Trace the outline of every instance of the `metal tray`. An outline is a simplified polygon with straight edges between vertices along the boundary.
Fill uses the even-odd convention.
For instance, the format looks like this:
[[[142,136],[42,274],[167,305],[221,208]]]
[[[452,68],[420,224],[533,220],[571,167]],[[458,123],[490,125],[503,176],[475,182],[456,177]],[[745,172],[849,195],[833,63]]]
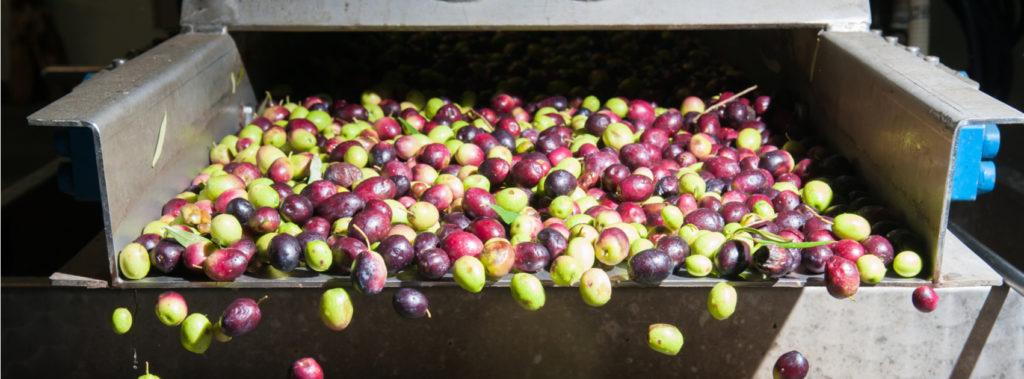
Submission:
[[[109,273],[113,286],[178,286],[171,281],[124,281],[118,274],[116,255],[160,209],[163,200],[174,196],[206,162],[208,143],[238,129],[257,103],[237,47],[227,30],[308,30],[545,29],[728,28],[734,30],[701,32],[704,37],[745,44],[776,64],[773,74],[790,82],[810,103],[810,114],[822,135],[848,157],[853,157],[864,179],[926,239],[935,281],[942,281],[942,264],[957,134],[966,125],[992,123],[1001,125],[1024,124],[1024,114],[978,91],[977,84],[953,74],[950,69],[866,30],[867,2],[846,1],[826,6],[809,1],[806,8],[827,11],[820,17],[786,18],[784,12],[769,12],[773,17],[751,15],[758,12],[733,12],[749,19],[708,18],[706,23],[667,4],[645,7],[641,12],[659,9],[679,17],[677,23],[651,15],[650,22],[615,23],[607,19],[606,12],[631,5],[620,0],[592,2],[570,1],[552,2],[550,10],[572,14],[573,18],[546,17],[550,12],[531,12],[511,25],[487,21],[497,5],[490,2],[405,2],[401,12],[416,10],[444,16],[419,23],[382,13],[382,7],[359,2],[324,1],[318,5],[329,11],[317,13],[301,7],[290,9],[277,25],[259,16],[280,10],[277,2],[222,2],[186,1],[181,22],[192,33],[178,35],[119,67],[91,78],[66,96],[28,117],[31,125],[86,127],[93,131],[100,177]],[[151,167],[160,124],[166,114],[168,131],[160,160]],[[744,60],[754,70],[765,70],[764,62]],[[719,5],[751,6],[752,2],[738,1]],[[526,1],[522,7],[540,7],[541,1]],[[451,16],[453,9],[466,10],[464,16]],[[273,286],[269,282],[253,281],[252,286]],[[744,33],[742,40],[731,38],[737,33]]]

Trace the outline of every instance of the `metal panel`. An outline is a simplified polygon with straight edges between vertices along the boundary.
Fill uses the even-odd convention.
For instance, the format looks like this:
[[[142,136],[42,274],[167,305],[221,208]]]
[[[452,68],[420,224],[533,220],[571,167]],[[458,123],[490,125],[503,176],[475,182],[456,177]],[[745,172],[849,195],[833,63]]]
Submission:
[[[708,288],[615,288],[610,302],[601,308],[587,307],[574,288],[548,288],[544,307],[533,313],[519,308],[506,288],[488,288],[476,294],[457,288],[421,288],[429,299],[432,318],[411,320],[398,318],[391,305],[394,288],[372,297],[349,292],[354,306],[353,320],[345,331],[331,332],[321,323],[316,306],[322,290],[294,289],[181,289],[191,312],[206,314],[214,323],[232,299],[270,297],[261,304],[262,320],[255,330],[226,343],[215,342],[203,356],[187,352],[179,343],[179,328],[163,326],[152,309],[162,290],[112,290],[3,288],[3,341],[13,348],[3,349],[4,377],[137,377],[148,360],[154,373],[164,378],[283,378],[294,359],[314,356],[330,377],[403,377],[541,378],[688,377],[769,378],[777,356],[794,349],[808,357],[811,378],[854,378],[1024,377],[1024,297],[1004,287],[939,288],[940,304],[932,313],[920,313],[911,305],[911,288],[863,288],[854,301],[833,299],[823,288],[739,288],[736,312],[723,322],[712,318],[706,308]],[[686,341],[676,357],[663,356],[646,347],[646,331],[652,322],[677,325]],[[115,335],[109,327],[111,310],[125,306],[135,314],[133,329],[126,335]]]
[[[96,161],[99,168],[109,270],[115,285],[122,281],[117,274],[116,251],[137,237],[143,226],[157,215],[164,201],[188,186],[190,179],[208,163],[208,150],[211,139],[236,131],[242,121],[241,105],[256,103],[247,75],[240,78],[233,93],[231,76],[240,74],[242,63],[232,39],[226,35],[179,35],[111,71],[99,74],[75,88],[72,92],[29,117],[30,125],[41,125],[91,128],[97,148]],[[167,116],[166,136],[161,155],[155,167],[151,167],[162,119]]]
[[[727,0],[711,2],[682,2],[675,0],[654,0],[641,2],[630,0],[519,0],[472,0],[468,1],[414,0],[361,1],[353,0],[281,1],[272,0],[192,0],[183,2],[181,24],[193,30],[221,30],[224,25],[230,30],[276,30],[299,31],[322,30],[362,30],[552,30],[767,28],[815,25],[833,30],[866,30],[870,22],[869,2],[862,0],[823,1],[809,0]]]
[[[958,139],[959,129],[967,124],[1024,124],[1024,114],[984,94],[968,83],[948,73],[898,45],[888,43],[877,35],[865,32],[823,32],[820,37],[820,46],[810,74],[812,95],[812,116],[827,139],[847,157],[852,158],[861,176],[875,189],[875,193],[904,214],[911,227],[926,238],[932,262],[941,262],[952,180],[952,162],[957,153],[954,142]],[[934,278],[941,280],[941,265],[935,264]]]

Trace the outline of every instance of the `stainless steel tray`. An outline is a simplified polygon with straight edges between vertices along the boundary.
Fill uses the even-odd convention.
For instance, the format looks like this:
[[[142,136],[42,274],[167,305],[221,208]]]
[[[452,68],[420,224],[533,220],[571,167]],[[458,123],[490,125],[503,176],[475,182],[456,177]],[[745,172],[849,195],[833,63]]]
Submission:
[[[867,2],[846,1],[822,6],[815,2],[786,2],[786,9],[822,10],[821,17],[793,16],[773,11],[756,17],[756,12],[733,12],[739,19],[716,17],[694,19],[704,8],[682,10],[666,1],[657,1],[636,11],[651,17],[612,22],[606,12],[633,6],[623,0],[550,2],[550,13],[536,9],[523,17],[503,17],[509,24],[488,21],[500,6],[501,2],[392,2],[382,3],[328,1],[283,10],[279,3],[266,1],[185,2],[181,23],[193,32],[178,35],[116,69],[95,76],[62,98],[30,116],[29,124],[91,128],[95,139],[103,205],[109,272],[113,286],[178,286],[171,280],[124,281],[117,275],[116,252],[136,237],[142,226],[158,213],[163,201],[179,192],[206,162],[208,143],[238,129],[256,102],[236,45],[227,30],[319,30],[546,29],[729,28],[733,31],[702,31],[702,36],[743,44],[760,53],[762,61],[745,60],[756,69],[765,70],[764,60],[775,62],[773,75],[785,79],[810,101],[810,114],[823,136],[854,162],[866,181],[926,239],[936,281],[941,281],[943,255],[956,141],[961,127],[976,123],[1024,124],[1024,114],[980,92],[976,84],[952,74],[950,69],[866,30]],[[151,167],[161,121],[166,113],[168,131],[160,160]],[[732,6],[772,8],[778,1],[716,3],[720,10]],[[431,17],[391,16],[390,12],[428,11]],[[531,0],[517,6],[536,8],[548,3]],[[254,279],[252,286],[275,286]],[[276,25],[262,17],[274,13]],[[461,16],[451,16],[456,8],[466,12]],[[745,33],[743,39],[730,38],[735,33]],[[547,17],[552,14],[572,14],[568,17]]]

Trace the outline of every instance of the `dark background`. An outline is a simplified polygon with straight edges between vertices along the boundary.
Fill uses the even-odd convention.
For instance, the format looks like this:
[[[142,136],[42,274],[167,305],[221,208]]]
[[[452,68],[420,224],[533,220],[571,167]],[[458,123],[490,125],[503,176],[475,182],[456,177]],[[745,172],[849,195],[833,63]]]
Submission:
[[[178,32],[178,0],[110,0],[106,1],[72,0],[27,1],[3,0],[2,4],[2,119],[0,187],[2,191],[2,262],[0,268],[4,277],[44,277],[50,275],[102,229],[102,211],[98,202],[82,200],[87,189],[70,188],[70,182],[59,178],[58,171],[70,169],[59,156],[61,135],[56,129],[27,126],[25,117],[71,90],[88,73],[102,68],[116,58],[130,58]],[[901,38],[901,43],[908,43],[908,20],[912,17],[929,20],[927,44],[919,43],[927,54],[937,55],[946,66],[964,71],[981,84],[982,90],[1020,110],[1024,105],[1024,46],[1021,42],[1022,1],[932,1],[928,11],[907,8],[907,1],[872,1],[873,27]],[[1002,148],[996,160],[998,176],[996,189],[975,202],[954,203],[950,221],[961,225],[989,247],[1024,268],[1024,258],[1014,251],[1017,219],[1024,211],[1024,153],[1017,148],[1024,140],[1024,129],[1003,127]]]

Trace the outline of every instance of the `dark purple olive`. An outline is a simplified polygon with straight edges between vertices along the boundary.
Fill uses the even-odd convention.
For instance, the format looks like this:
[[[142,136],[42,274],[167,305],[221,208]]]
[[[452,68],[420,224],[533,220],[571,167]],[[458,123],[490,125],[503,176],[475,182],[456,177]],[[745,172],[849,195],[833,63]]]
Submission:
[[[152,251],[157,245],[160,241],[162,237],[158,234],[154,233],[142,234],[133,241],[140,244],[148,251]]]
[[[604,132],[608,125],[612,123],[611,118],[606,115],[601,113],[597,113],[589,117],[586,122],[585,127],[590,134],[598,136],[601,136]]]
[[[724,225],[724,220],[720,214],[711,209],[703,208],[699,208],[686,215],[684,219],[685,224],[694,224],[699,230],[721,231]]]
[[[367,246],[360,240],[352,237],[344,237],[336,239],[331,246],[333,258],[333,267],[337,267],[339,272],[343,274],[350,274],[351,264],[360,253],[368,250]]]
[[[456,133],[456,138],[461,141],[465,143],[471,143],[477,134],[484,132],[481,129],[471,125],[466,125],[458,130]]]
[[[612,192],[616,191],[620,183],[632,173],[626,165],[616,163],[605,168],[601,176],[601,183],[605,191]]]
[[[664,250],[656,249],[648,249],[634,255],[628,262],[628,270],[630,279],[644,286],[657,286],[671,274],[674,264],[669,255]]]
[[[827,245],[823,245],[806,248],[801,251],[802,257],[801,263],[805,270],[811,273],[819,274],[825,271],[827,260],[834,255],[832,249]]]
[[[719,211],[725,223],[741,222],[743,216],[751,212],[750,208],[746,204],[736,201],[725,203]]]
[[[537,234],[536,238],[537,242],[544,246],[548,251],[550,255],[550,260],[552,261],[567,250],[568,240],[559,232],[551,228],[544,228]]]
[[[394,199],[396,191],[395,184],[388,178],[379,176],[366,179],[358,184],[353,191],[355,193],[362,199],[367,202],[374,199],[384,200],[387,199]]]
[[[279,199],[284,199],[294,194],[292,187],[285,183],[275,183],[271,185],[271,188],[278,192]]]
[[[465,191],[463,198],[463,210],[467,217],[474,219],[485,218],[495,218],[499,216],[492,206],[496,205],[496,201],[493,195],[487,191],[479,188],[470,188]],[[573,175],[569,174],[570,178]]]
[[[244,198],[239,197],[231,200],[227,205],[225,209],[225,213],[233,215],[242,225],[248,224],[249,221],[255,213],[256,209],[253,204]]]
[[[556,170],[549,173],[544,181],[544,194],[553,199],[559,196],[571,194],[577,187],[577,181],[576,177],[567,171],[563,170]]]
[[[789,230],[796,231],[800,231],[804,226],[806,219],[802,213],[790,210],[779,212],[774,221],[781,231]]]
[[[394,197],[399,198],[406,195],[411,187],[411,183],[407,176],[401,175],[394,175],[389,177],[389,178],[394,185],[395,190]]]
[[[322,236],[330,236],[332,224],[324,218],[317,216],[312,217],[302,226],[303,230],[310,231],[320,234]]]
[[[659,239],[656,245],[657,249],[664,251],[668,254],[673,263],[673,269],[681,268],[684,261],[690,254],[690,248],[684,239],[678,236],[670,235]]]
[[[528,188],[537,185],[540,181],[547,173],[548,169],[541,163],[536,160],[530,159],[524,159],[511,167],[510,177],[513,182],[519,186]]]
[[[538,272],[548,265],[551,260],[550,252],[541,244],[530,242],[523,242],[515,245],[515,260],[514,267],[521,272],[532,273]]]
[[[381,241],[387,234],[390,229],[390,217],[379,211],[367,209],[354,215],[349,224],[347,235],[362,239],[368,244],[372,244]]]
[[[422,317],[429,314],[428,307],[428,300],[420,291],[410,288],[402,288],[397,291],[393,298],[393,305],[395,310],[401,317],[413,319]]]
[[[743,272],[750,265],[752,258],[750,248],[746,243],[736,240],[729,240],[722,245],[719,251],[715,256],[714,262],[716,269],[720,275],[725,276],[737,275]]]
[[[429,232],[420,232],[416,237],[413,242],[413,246],[415,254],[418,255],[425,251],[429,249],[437,248],[439,245],[441,240],[437,234]]]
[[[793,256],[788,250],[777,245],[768,244],[761,247],[753,254],[752,261],[754,267],[769,278],[778,278],[783,276],[791,271],[795,268],[793,264]]]
[[[726,180],[719,178],[711,178],[706,180],[706,191],[709,192],[722,193],[728,189],[729,184]]]
[[[280,206],[280,211],[282,216],[289,221],[301,225],[305,223],[314,213],[313,203],[307,197],[300,195],[294,194],[284,198]]]
[[[683,127],[683,116],[678,110],[670,109],[656,118],[653,125],[654,128],[662,128],[666,130],[671,134],[675,134]]]
[[[664,198],[671,196],[678,195],[678,186],[679,180],[671,175],[667,175],[663,177],[656,182],[654,191],[654,195],[660,196]]]
[[[317,232],[306,230],[296,235],[295,237],[297,241],[304,251],[309,242],[316,241],[320,241],[325,242],[327,237]]]
[[[223,333],[230,337],[237,337],[250,332],[256,328],[261,320],[261,311],[259,307],[259,302],[248,298],[241,298],[231,302],[220,318],[220,323]]]
[[[343,192],[332,196],[322,202],[316,209],[316,215],[323,217],[332,223],[339,218],[352,217],[364,207],[365,203],[359,196],[351,192]]]
[[[773,177],[784,173],[791,172],[794,167],[794,161],[791,155],[786,150],[773,150],[763,154],[760,158],[758,167],[767,170]]]
[[[861,242],[867,254],[875,255],[882,259],[883,263],[886,265],[890,265],[896,254],[891,243],[884,237],[879,235],[878,235],[871,235]]]
[[[451,265],[450,259],[444,250],[437,248],[431,248],[417,255],[417,267],[419,275],[427,279],[435,280],[443,277],[447,272]]]
[[[749,193],[753,193],[769,186],[768,185],[765,175],[758,170],[744,170],[735,176],[732,181],[731,184],[732,189],[742,191]]]
[[[382,291],[387,278],[387,270],[386,265],[382,257],[377,253],[373,251],[364,251],[357,256],[355,261],[352,266],[352,271],[351,275],[353,284],[356,290],[363,294],[373,295],[378,294]]]
[[[377,247],[376,250],[380,253],[384,260],[389,274],[393,274],[397,273],[412,263],[414,256],[415,256],[413,246],[404,236],[398,235],[392,235],[383,239]]]
[[[449,235],[458,232],[462,231],[466,228],[462,228],[455,224],[442,224],[440,229],[438,230],[437,235],[443,240]]]
[[[782,191],[777,196],[772,199],[772,203],[773,207],[776,212],[789,211],[794,211],[801,205],[801,197],[792,191]]]
[[[356,166],[346,162],[336,162],[327,166],[324,173],[323,178],[332,182],[341,187],[347,188],[357,181],[362,178],[362,171]]]
[[[515,137],[509,132],[503,129],[496,129],[490,135],[501,145],[507,148],[512,151],[515,151]]]
[[[386,142],[379,142],[371,148],[370,153],[372,159],[371,162],[374,167],[383,167],[384,164],[397,158],[397,152],[393,144]]]
[[[444,215],[441,220],[442,224],[453,224],[459,227],[459,229],[463,229],[467,228],[472,221],[470,218],[463,213],[459,212],[453,212]]]
[[[295,269],[299,264],[303,256],[304,249],[295,237],[285,233],[281,233],[272,238],[267,250],[270,263],[275,268],[284,272],[289,272]]]
[[[180,260],[185,248],[173,239],[165,238],[159,241],[150,253],[151,262],[153,267],[163,273],[169,273],[174,270]]]
[[[786,353],[779,357],[773,367],[773,377],[776,379],[802,379],[807,376],[809,369],[809,364],[805,357],[799,352],[794,350]]]
[[[306,186],[301,192],[302,196],[306,197],[311,201],[314,208],[316,207],[325,200],[338,193],[338,188],[334,183],[328,180],[318,180]]]
[[[499,185],[505,181],[511,170],[511,165],[503,159],[499,158],[486,158],[481,164],[478,169],[478,172],[486,178],[494,186]]]

